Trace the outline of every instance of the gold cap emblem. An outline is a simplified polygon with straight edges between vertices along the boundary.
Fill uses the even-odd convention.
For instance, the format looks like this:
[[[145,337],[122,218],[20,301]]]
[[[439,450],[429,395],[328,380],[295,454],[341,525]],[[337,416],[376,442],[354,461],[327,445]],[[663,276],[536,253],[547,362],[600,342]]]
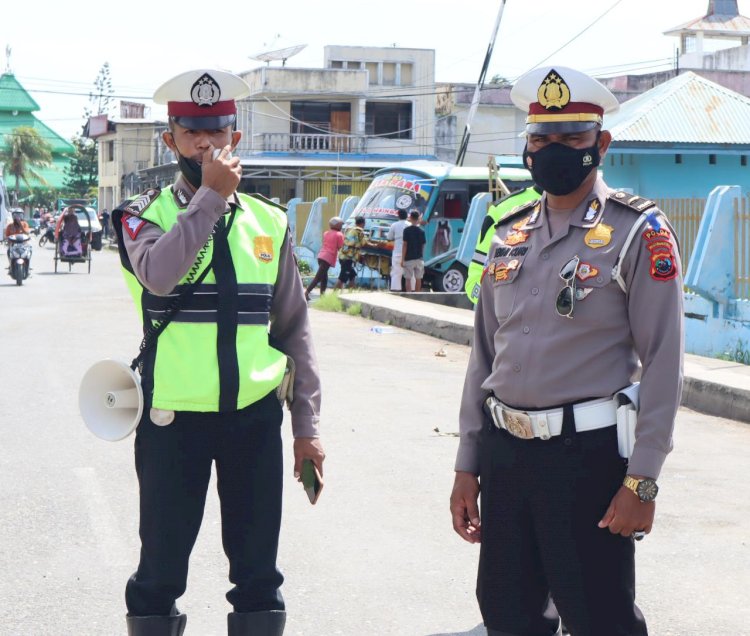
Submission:
[[[548,110],[559,110],[565,108],[570,101],[570,90],[564,79],[553,69],[547,75],[543,80],[539,87],[537,95],[538,101],[541,106]]]

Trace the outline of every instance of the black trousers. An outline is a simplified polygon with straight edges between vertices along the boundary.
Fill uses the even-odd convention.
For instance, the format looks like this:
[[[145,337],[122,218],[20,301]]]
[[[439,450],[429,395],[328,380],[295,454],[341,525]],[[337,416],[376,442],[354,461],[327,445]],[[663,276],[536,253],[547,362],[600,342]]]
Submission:
[[[306,289],[306,293],[309,294],[319,283],[321,288],[321,295],[323,295],[327,289],[328,277],[328,272],[331,266],[328,262],[323,259],[319,258],[317,259],[318,265],[318,269],[315,276]]]
[[[616,426],[576,434],[572,419],[572,408],[567,407],[563,434],[549,440],[516,438],[488,423],[483,430],[480,474],[482,534],[477,590],[480,609],[487,627],[504,636],[550,636],[558,627],[558,618],[550,608],[555,606],[572,636],[647,636],[647,628],[643,617],[635,603],[634,543],[632,539],[618,536],[596,526],[621,484],[626,471],[626,462],[618,455]]]
[[[276,565],[281,516],[282,474],[281,407],[273,391],[261,400],[237,412],[223,413],[178,412],[172,424],[160,428],[150,421],[147,409],[137,429],[135,443],[135,464],[140,487],[140,527],[141,549],[139,567],[126,585],[126,602],[129,616],[167,615],[173,610],[176,600],[185,592],[189,558],[201,524],[212,464],[215,460],[221,513],[223,547],[229,561],[229,580],[234,586],[225,596],[237,612],[284,610],[284,604],[280,589],[283,577]]]

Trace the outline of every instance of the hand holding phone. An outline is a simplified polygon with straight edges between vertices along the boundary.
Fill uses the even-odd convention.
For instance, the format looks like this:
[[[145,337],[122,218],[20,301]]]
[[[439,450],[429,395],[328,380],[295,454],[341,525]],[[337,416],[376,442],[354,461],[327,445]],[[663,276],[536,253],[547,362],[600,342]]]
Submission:
[[[302,464],[301,477],[302,484],[310,502],[313,506],[317,501],[323,488],[323,481],[318,469],[310,459],[304,459]]]

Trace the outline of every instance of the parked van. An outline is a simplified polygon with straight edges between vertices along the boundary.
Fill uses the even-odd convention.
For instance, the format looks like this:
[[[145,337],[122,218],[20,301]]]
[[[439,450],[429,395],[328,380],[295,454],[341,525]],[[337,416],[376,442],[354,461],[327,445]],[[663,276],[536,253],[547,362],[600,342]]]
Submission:
[[[457,260],[457,249],[466,224],[471,202],[477,194],[490,192],[490,173],[488,168],[474,167],[434,167],[413,169],[401,166],[379,170],[347,221],[346,227],[352,224],[358,215],[366,218],[365,230],[370,242],[375,244],[362,249],[365,265],[387,277],[390,271],[393,242],[387,239],[388,227],[397,220],[399,210],[418,210],[422,216],[421,224],[426,235],[424,284],[436,291],[463,292],[468,264]],[[500,168],[499,176],[511,192],[532,185],[530,172],[519,168]],[[487,208],[480,212],[483,219]]]

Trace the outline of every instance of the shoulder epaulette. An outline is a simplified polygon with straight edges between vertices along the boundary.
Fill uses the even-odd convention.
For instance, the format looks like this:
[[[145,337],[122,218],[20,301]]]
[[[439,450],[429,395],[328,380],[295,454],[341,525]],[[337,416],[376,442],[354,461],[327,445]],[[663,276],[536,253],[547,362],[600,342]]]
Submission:
[[[531,200],[512,209],[507,213],[501,217],[495,225],[496,227],[525,214],[539,202],[539,200]]]
[[[657,205],[654,201],[640,197],[640,196],[627,193],[623,191],[617,191],[609,193],[608,198],[629,208],[636,212],[641,213]]]
[[[118,207],[122,212],[126,212],[134,216],[140,217],[145,210],[157,199],[161,192],[161,188],[150,188],[135,198],[118,206]]]
[[[285,213],[287,212],[287,208],[279,203],[277,203],[266,197],[258,193],[250,193],[249,196],[258,200],[266,204],[277,208],[281,210]]]
[[[503,196],[497,199],[489,204],[494,207],[501,204],[504,204],[510,200],[527,192],[528,188],[520,189]]]

